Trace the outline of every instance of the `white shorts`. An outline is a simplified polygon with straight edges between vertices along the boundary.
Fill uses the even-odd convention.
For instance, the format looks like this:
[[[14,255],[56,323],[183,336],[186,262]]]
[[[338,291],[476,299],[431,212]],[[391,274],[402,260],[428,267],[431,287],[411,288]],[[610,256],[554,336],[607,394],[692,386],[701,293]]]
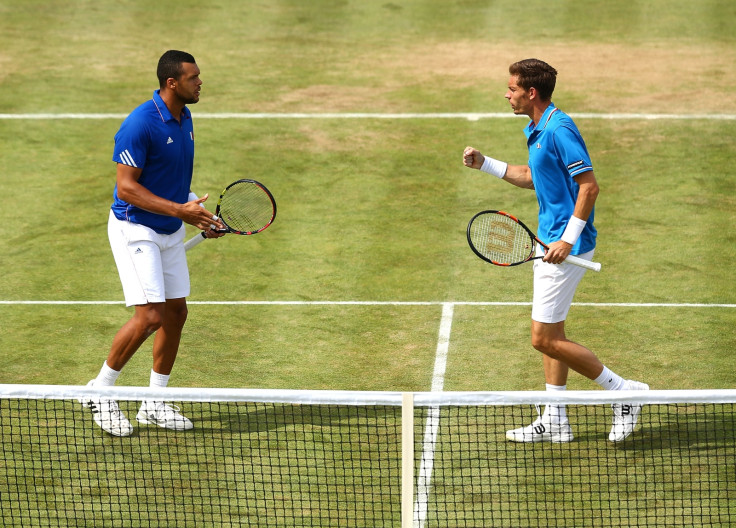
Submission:
[[[570,309],[577,286],[585,273],[587,269],[568,263],[557,265],[544,262],[539,259],[534,261],[534,285],[532,309],[532,320],[543,323],[557,323],[565,320]],[[594,250],[577,256],[592,261]]]
[[[190,294],[190,282],[185,250],[183,244],[185,229],[183,225],[177,232],[170,235],[160,234],[143,225],[117,219],[111,211],[108,223],[108,236],[123,288],[126,305],[129,306],[163,302],[167,299],[185,298]]]

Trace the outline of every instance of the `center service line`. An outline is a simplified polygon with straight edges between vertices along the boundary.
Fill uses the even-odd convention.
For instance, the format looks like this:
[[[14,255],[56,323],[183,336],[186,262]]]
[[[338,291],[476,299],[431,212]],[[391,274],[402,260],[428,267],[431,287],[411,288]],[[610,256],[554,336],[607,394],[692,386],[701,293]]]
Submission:
[[[439,428],[440,414],[440,406],[435,406],[428,409],[428,415],[424,433],[421,461],[417,483],[417,490],[414,508],[414,525],[419,528],[423,528],[426,522],[428,507],[428,499],[430,491],[436,441]],[[444,383],[454,309],[454,303],[443,303],[431,388],[431,392],[443,392]]]

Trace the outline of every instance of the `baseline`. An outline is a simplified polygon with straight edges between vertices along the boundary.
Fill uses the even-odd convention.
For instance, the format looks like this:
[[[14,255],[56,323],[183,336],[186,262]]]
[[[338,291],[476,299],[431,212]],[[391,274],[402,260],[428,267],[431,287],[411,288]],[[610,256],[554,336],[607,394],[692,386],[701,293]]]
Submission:
[[[192,113],[198,119],[462,119],[470,121],[477,121],[483,119],[515,119],[520,117],[510,113],[441,112],[433,113],[227,113],[204,113]],[[679,114],[617,113],[572,113],[568,114],[574,119],[631,120],[736,120],[736,114]],[[128,114],[109,113],[0,113],[0,120],[82,120],[125,119]]]

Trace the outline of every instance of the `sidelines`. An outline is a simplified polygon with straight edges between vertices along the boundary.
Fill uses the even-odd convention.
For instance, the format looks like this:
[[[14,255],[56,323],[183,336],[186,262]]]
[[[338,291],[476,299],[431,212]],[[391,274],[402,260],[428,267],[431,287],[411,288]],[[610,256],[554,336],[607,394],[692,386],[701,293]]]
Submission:
[[[226,113],[192,113],[198,119],[464,119],[470,121],[477,121],[481,119],[511,119],[520,117],[510,113],[475,113],[471,112],[461,113],[325,113]],[[573,113],[568,114],[574,119],[633,120],[736,120],[736,114],[657,114],[635,113]],[[107,119],[125,119],[128,114],[110,113],[21,113],[17,114],[1,113],[0,120],[33,120],[88,119],[92,120]]]

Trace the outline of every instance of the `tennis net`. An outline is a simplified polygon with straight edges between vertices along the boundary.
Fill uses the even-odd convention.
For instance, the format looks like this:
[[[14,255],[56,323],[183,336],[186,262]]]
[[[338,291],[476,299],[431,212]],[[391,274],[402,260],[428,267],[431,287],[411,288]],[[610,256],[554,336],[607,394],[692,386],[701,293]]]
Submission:
[[[736,391],[610,391],[425,393],[256,390],[0,385],[0,523],[4,526],[228,527],[243,526],[435,527],[552,526],[727,526],[736,523]],[[575,439],[566,443],[516,443],[506,441],[505,431],[531,423],[538,416],[534,405],[565,404]],[[131,437],[114,437],[102,431],[76,399],[87,396],[115,399],[136,427]],[[177,432],[133,421],[141,400],[173,400],[195,424],[194,430]],[[645,403],[635,433],[620,443],[608,442],[612,403]]]

